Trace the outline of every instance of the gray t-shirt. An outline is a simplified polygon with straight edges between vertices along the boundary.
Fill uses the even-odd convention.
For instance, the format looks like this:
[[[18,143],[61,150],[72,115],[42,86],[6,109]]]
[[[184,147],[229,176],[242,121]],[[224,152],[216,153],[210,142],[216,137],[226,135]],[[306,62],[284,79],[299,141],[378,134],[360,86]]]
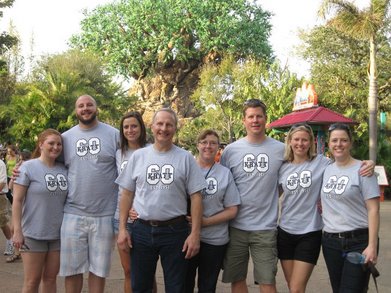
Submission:
[[[321,195],[324,227],[324,231],[331,233],[335,233],[354,230],[368,227],[368,214],[365,201],[372,198],[380,197],[379,187],[377,181],[376,176],[367,177],[359,176],[359,170],[363,163],[357,159],[353,165],[346,167],[339,167],[334,163],[328,166],[324,173]]]
[[[118,147],[119,135],[118,130],[106,124],[99,122],[97,126],[91,129],[82,129],[77,125],[64,133],[63,132],[64,158],[65,165],[68,169],[69,191],[64,212],[84,216],[92,216],[96,217],[107,216],[113,216],[117,201],[118,187],[114,182],[117,176],[115,156]]]
[[[116,181],[120,187],[135,192],[133,207],[138,213],[140,218],[146,220],[158,220],[162,221],[171,219],[182,215],[186,215],[187,211],[187,199],[188,195],[200,191],[206,187],[206,182],[199,167],[192,155],[188,152],[174,145],[168,152],[158,152],[152,145],[135,151],[129,160],[127,165],[118,177]]]
[[[206,182],[207,180],[207,187],[202,191],[203,205],[203,213],[204,217],[210,217],[223,211],[227,207],[236,206],[240,204],[240,197],[231,172],[225,167],[217,163],[211,168],[201,169],[205,177],[207,175]],[[227,221],[219,224],[201,228],[201,241],[213,245],[223,245],[229,242],[228,225],[230,221]]]
[[[320,213],[317,205],[318,205],[324,170],[330,164],[330,160],[322,155],[318,155],[311,161],[306,161],[300,164],[285,162],[281,167],[279,173],[279,182],[284,192],[281,202],[281,211],[279,225],[285,231],[292,234],[303,234],[314,231],[321,230],[323,225]]]
[[[48,167],[40,159],[33,159],[23,163],[20,167],[20,175],[15,179],[15,183],[23,186],[27,186],[27,192],[23,203],[22,218],[22,229],[24,236],[41,240],[54,240],[60,238],[60,230],[63,217],[63,213],[64,205],[68,191],[67,170],[63,164],[58,163],[52,168]]]
[[[122,152],[119,148],[116,153],[116,160],[117,170],[118,174],[122,174],[121,173],[127,164],[129,159],[135,150],[131,150],[131,149],[126,150],[124,154]],[[121,196],[121,188],[119,188],[116,211],[115,210],[114,219],[119,220],[119,204]],[[131,222],[129,218],[127,222]]]
[[[247,231],[273,230],[277,228],[278,207],[278,172],[283,162],[284,144],[267,136],[263,143],[257,144],[249,143],[245,137],[227,146],[222,154],[221,160],[221,164],[229,168],[232,173],[241,198],[241,204],[236,218],[231,221],[230,225],[235,228]]]

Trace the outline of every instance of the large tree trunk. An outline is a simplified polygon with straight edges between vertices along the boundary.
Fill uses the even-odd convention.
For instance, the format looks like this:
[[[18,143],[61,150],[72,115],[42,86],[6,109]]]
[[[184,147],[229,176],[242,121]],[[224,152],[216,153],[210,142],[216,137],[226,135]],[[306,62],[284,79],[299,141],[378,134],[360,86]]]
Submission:
[[[370,55],[369,78],[369,94],[368,99],[369,121],[369,159],[376,162],[377,152],[377,98],[378,100],[377,94],[377,90],[376,67],[376,50],[375,37],[371,35],[370,42]]]
[[[174,62],[169,66],[162,67],[156,69],[156,75],[152,77],[146,77],[137,81],[130,90],[129,94],[138,97],[137,109],[143,113],[143,118],[147,124],[151,123],[152,117],[155,111],[163,107],[170,107],[177,113],[181,125],[188,118],[193,118],[199,116],[199,114],[190,98],[198,84],[200,70],[198,62],[192,62],[186,63]]]

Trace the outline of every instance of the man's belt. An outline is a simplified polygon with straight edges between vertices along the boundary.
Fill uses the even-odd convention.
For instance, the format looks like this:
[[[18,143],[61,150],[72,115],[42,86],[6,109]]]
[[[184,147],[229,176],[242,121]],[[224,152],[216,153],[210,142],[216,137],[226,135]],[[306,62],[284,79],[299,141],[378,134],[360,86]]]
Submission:
[[[176,224],[181,223],[186,221],[186,217],[183,215],[165,221],[151,220],[144,220],[139,218],[139,219],[136,220],[145,225],[147,225],[153,227],[165,227]]]

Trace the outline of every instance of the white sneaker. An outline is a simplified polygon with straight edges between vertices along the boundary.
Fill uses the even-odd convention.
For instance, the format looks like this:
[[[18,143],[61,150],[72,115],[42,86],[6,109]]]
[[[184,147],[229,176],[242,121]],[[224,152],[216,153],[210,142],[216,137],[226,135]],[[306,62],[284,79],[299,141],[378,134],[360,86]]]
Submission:
[[[4,255],[13,255],[14,251],[14,248],[11,240],[7,240],[6,243],[6,247],[4,253]]]

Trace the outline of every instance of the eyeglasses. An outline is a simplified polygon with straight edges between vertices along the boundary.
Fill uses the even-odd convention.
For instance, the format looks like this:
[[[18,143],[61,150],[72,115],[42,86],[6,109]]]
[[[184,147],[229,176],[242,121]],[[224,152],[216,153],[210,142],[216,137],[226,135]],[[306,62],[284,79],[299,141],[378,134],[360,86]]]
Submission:
[[[214,141],[210,141],[202,140],[204,141],[199,141],[199,144],[203,145],[201,146],[206,146],[208,145],[213,146],[213,147],[218,145],[218,143]]]

